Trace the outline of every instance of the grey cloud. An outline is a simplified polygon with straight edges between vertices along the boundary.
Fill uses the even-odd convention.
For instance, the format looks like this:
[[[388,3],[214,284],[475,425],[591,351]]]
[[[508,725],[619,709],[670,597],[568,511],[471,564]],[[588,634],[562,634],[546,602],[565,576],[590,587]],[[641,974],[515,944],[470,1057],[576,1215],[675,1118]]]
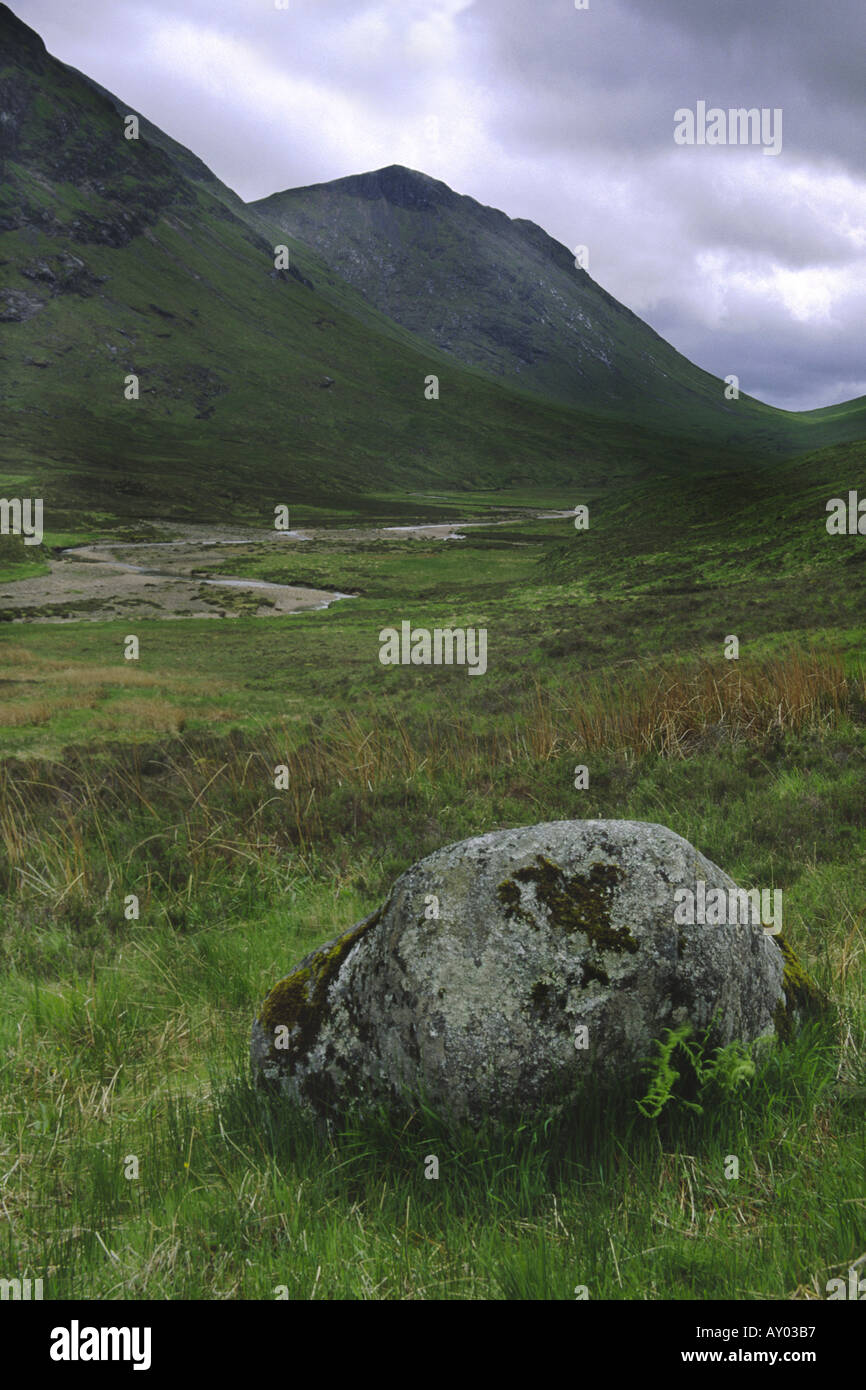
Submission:
[[[708,248],[721,247],[729,251],[739,251],[754,261],[772,262],[793,268],[855,265],[864,256],[839,227],[828,222],[818,209],[768,201],[755,191],[747,191],[733,197],[704,185],[702,197],[683,205],[682,230],[692,243]]]
[[[866,9],[859,0],[830,0],[819,5],[800,0],[710,6],[687,0],[663,0],[648,7],[645,0],[595,0],[590,11],[577,11],[558,0],[534,0],[530,24],[525,0],[477,0],[476,8],[483,17],[490,47],[502,69],[513,100],[503,104],[502,120],[512,138],[539,149],[542,144],[575,147],[578,140],[628,142],[631,147],[660,150],[672,144],[673,113],[702,99],[718,107],[782,107],[785,118],[785,149],[789,158],[805,155],[859,171],[864,169],[862,54],[866,45]],[[558,119],[543,119],[540,113],[558,110]],[[731,152],[712,150],[721,161]]]

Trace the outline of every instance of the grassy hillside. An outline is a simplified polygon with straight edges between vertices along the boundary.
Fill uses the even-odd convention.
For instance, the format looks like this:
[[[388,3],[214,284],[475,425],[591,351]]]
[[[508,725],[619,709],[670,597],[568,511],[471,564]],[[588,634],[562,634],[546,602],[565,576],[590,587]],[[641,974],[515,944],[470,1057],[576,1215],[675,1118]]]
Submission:
[[[866,431],[866,400],[806,416],[775,410],[741,393],[738,401],[725,400],[725,383],[696,367],[575,265],[574,254],[526,219],[512,219],[419,172],[395,166],[272,195],[250,205],[311,247],[379,309],[461,363],[483,368],[510,383],[570,406],[649,424],[657,430],[742,449],[784,453],[862,437]]]
[[[5,492],[43,495],[53,529],[89,528],[117,518],[260,516],[282,501],[344,508],[358,492],[419,486],[507,487],[648,473],[663,460],[693,472],[729,456],[717,442],[700,454],[637,423],[618,423],[546,403],[469,370],[421,343],[370,307],[309,251],[267,227],[188,153],[144,122],[138,141],[124,139],[123,104],[48,55],[37,36],[1,7],[0,89],[10,118],[2,126],[0,209],[4,271],[0,468]],[[440,376],[441,400],[425,400],[424,384],[428,373]],[[276,271],[273,246],[286,240],[291,266]],[[139,377],[139,400],[124,398],[127,375]]]
[[[0,132],[0,256],[4,262],[0,464],[5,495],[43,495],[50,529],[86,532],[142,518],[262,520],[279,501],[336,513],[363,506],[361,493],[441,489],[522,490],[575,483],[591,487],[668,472],[689,477],[855,436],[863,431],[861,404],[819,412],[805,423],[744,400],[719,406],[717,386],[651,335],[672,395],[640,371],[605,365],[589,329],[584,344],[593,364],[583,411],[529,393],[530,378],[513,373],[506,379],[471,369],[384,316],[317,255],[238,200],[197,158],[142,118],[139,141],[124,139],[124,103],[47,54],[40,39],[0,5],[0,90],[8,117]],[[629,362],[645,361],[647,327],[593,285],[588,290],[628,347]],[[457,275],[453,249],[473,230],[470,222],[457,242],[421,248],[467,304],[481,295],[469,259]],[[517,250],[543,257],[553,254],[538,232],[517,229]],[[289,269],[274,269],[274,247],[285,241],[290,251]],[[424,399],[428,374],[440,378],[440,400]],[[128,375],[138,376],[139,400],[124,398]],[[551,322],[548,359],[561,360]],[[515,263],[509,275],[526,274],[528,265]]]
[[[2,6],[0,88],[11,119],[2,125],[0,219],[6,285],[0,299],[4,323],[1,469],[5,488],[35,491],[48,499],[56,526],[74,512],[82,525],[114,516],[221,516],[325,497],[338,504],[370,486],[437,480],[486,484],[570,475],[610,464],[613,442],[607,428],[520,397],[451,364],[381,319],[293,241],[289,270],[274,269],[274,246],[232,197],[162,140],[125,140],[119,105],[46,53],[39,40]],[[428,373],[442,373],[442,401],[425,401],[423,384]],[[123,398],[127,374],[139,376],[140,400]]]

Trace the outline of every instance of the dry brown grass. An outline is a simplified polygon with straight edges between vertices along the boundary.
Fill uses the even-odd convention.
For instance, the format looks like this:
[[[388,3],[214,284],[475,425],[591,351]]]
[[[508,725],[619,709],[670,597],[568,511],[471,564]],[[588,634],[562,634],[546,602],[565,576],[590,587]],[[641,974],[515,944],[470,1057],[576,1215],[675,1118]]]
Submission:
[[[17,646],[10,644],[4,644],[2,648],[2,665],[31,667],[35,670],[55,670],[61,668],[64,662],[53,661],[32,651],[25,646]]]
[[[188,713],[166,700],[157,698],[123,698],[112,701],[110,705],[100,710],[96,718],[96,724],[100,729],[123,730],[133,727],[137,730],[158,734],[176,734],[182,732],[188,720]]]
[[[289,718],[235,742],[199,735],[189,745],[183,737],[159,752],[192,857],[215,855],[246,862],[287,827],[301,848],[323,835],[327,828],[321,804],[339,786],[350,789],[357,818],[385,787],[450,780],[483,789],[493,769],[507,767],[529,778],[540,763],[563,755],[582,761],[596,751],[635,757],[651,753],[678,759],[728,740],[760,743],[772,735],[830,728],[866,695],[862,673],[849,678],[837,653],[794,651],[771,659],[694,667],[626,667],[581,679],[553,693],[536,686],[524,699],[523,709],[480,725],[450,714],[411,723],[380,700],[361,716],[348,708],[332,715],[324,726],[313,730]],[[77,808],[88,807],[95,822],[114,811],[104,787],[88,783],[87,773],[56,767],[63,816],[56,820],[56,838],[40,834],[47,895],[66,892],[89,876],[76,837]],[[38,781],[0,764],[0,834],[9,864],[28,872],[27,843],[37,831],[30,819],[30,801],[46,794]],[[96,711],[100,729],[139,730],[176,739],[185,726],[186,712],[165,699],[121,697]],[[123,786],[123,806],[153,812],[148,784],[136,769],[132,753],[130,768],[115,771],[113,782]],[[288,789],[275,789],[274,771],[280,765],[288,766]],[[279,804],[279,831],[272,811]]]
[[[30,725],[41,725],[49,722],[55,712],[55,708],[51,701],[0,701],[0,724],[8,728],[13,728]]]
[[[495,732],[475,730],[467,719],[428,724],[421,737],[389,712],[371,723],[348,711],[332,719],[326,731],[283,759],[307,787],[324,776],[363,785],[437,770],[483,772],[495,757],[497,763],[543,762],[560,755],[599,752],[685,756],[708,740],[764,740],[770,735],[831,727],[854,701],[866,698],[864,677],[846,678],[843,659],[835,653],[794,653],[758,663],[733,663],[720,670],[717,665],[628,669],[586,677],[566,692],[552,693],[537,684],[526,710],[509,721],[499,720]]]
[[[829,651],[795,651],[767,660],[695,667],[626,668],[581,679],[567,692],[552,693],[537,685],[523,712],[481,731],[467,717],[428,721],[424,728],[411,727],[389,709],[380,707],[365,721],[349,710],[332,717],[326,728],[293,747],[297,736],[286,724],[262,732],[261,754],[249,755],[245,767],[230,763],[218,772],[246,782],[251,764],[265,763],[269,778],[278,764],[289,768],[288,799],[299,831],[318,822],[317,797],[332,786],[346,784],[358,792],[362,800],[389,782],[457,775],[479,786],[485,783],[493,766],[533,766],[562,755],[580,758],[598,751],[636,757],[649,753],[681,758],[706,747],[741,741],[760,743],[773,735],[831,728],[866,692],[863,676],[847,677],[841,656]],[[260,783],[262,769],[256,765],[255,778]]]
[[[570,714],[572,735],[568,750],[656,752],[669,756],[684,756],[703,738],[763,739],[774,732],[787,733],[832,726],[855,698],[864,699],[863,673],[853,680],[846,676],[843,658],[835,652],[795,650],[778,657],[759,661],[730,662],[721,671],[717,664],[706,664],[691,673],[680,667],[639,668],[631,675],[618,676],[605,673],[585,685],[565,712]],[[543,711],[538,727],[545,726]]]
[[[120,691],[161,691],[182,699],[192,694],[199,700],[217,697],[225,691],[222,682],[179,679],[172,674],[147,672],[125,663],[107,666],[51,660],[34,654],[25,647],[7,645],[0,649],[5,700],[0,700],[0,725],[8,729],[50,725],[52,721],[76,710],[89,709],[108,701],[93,720],[94,731],[115,733],[178,734],[186,727],[190,712],[161,697],[115,698]],[[224,709],[208,714],[214,723],[242,717],[240,711]]]
[[[118,686],[140,688],[149,688],[165,684],[165,678],[159,674],[153,674],[143,671],[131,664],[99,667],[87,664],[76,666],[66,664],[58,672],[52,673],[52,678],[72,687],[84,686],[90,688]]]

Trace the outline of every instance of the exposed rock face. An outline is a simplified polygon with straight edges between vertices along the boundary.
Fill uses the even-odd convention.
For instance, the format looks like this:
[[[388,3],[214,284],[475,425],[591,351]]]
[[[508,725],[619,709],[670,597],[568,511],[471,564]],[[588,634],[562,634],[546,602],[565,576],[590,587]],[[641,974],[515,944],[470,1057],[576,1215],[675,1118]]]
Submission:
[[[44,306],[45,301],[37,295],[10,288],[0,290],[0,322],[25,322],[39,312]]]
[[[20,266],[20,274],[31,281],[45,284],[52,295],[74,293],[84,297],[91,295],[105,282],[107,277],[92,275],[83,260],[69,253],[62,253],[41,258]]]
[[[681,837],[660,825],[622,821],[572,821],[495,832],[446,847],[414,865],[396,882],[384,908],[310,955],[270,992],[254,1025],[251,1054],[257,1074],[309,1111],[327,1113],[367,1101],[403,1107],[414,1092],[450,1114],[471,1118],[506,1110],[537,1111],[589,1080],[624,1076],[650,1055],[654,1038],[687,1021],[717,1046],[738,1039],[747,1042],[794,1026],[802,993],[792,954],[753,924],[681,926],[675,922],[675,889],[734,889],[734,881]]]

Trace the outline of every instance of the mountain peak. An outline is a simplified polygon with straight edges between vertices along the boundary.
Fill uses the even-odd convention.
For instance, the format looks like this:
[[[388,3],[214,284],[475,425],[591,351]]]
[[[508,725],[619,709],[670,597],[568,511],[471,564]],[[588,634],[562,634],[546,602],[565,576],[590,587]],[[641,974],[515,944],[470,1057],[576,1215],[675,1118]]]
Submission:
[[[673,410],[729,420],[718,381],[686,361],[644,323],[597,285],[568,249],[528,219],[514,219],[421,172],[394,163],[381,169],[273,195],[252,205],[281,231],[310,246],[378,311],[467,366],[519,382],[520,388],[577,408],[669,417]]]
[[[382,199],[395,206],[418,210],[428,210],[436,206],[452,206],[459,201],[458,196],[445,184],[423,173],[398,164],[393,164],[377,170],[314,185],[303,191],[327,191],[368,200]]]

